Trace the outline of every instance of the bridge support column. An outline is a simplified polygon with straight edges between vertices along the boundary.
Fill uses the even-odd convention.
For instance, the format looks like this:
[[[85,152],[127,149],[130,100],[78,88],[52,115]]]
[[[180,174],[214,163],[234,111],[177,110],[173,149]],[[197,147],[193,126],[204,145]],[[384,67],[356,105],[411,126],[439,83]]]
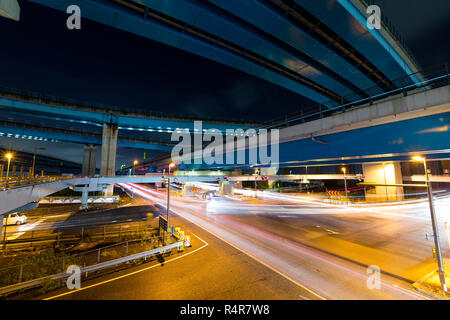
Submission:
[[[193,193],[192,189],[194,185],[195,184],[189,182],[183,183],[182,184],[182,196],[192,196],[194,195],[194,191]]]
[[[116,150],[117,146],[118,126],[114,124],[107,124],[105,123],[103,127],[102,145],[101,152],[101,163],[100,176],[114,176],[115,174]]]
[[[261,168],[260,173],[261,177],[262,176],[276,175],[278,171],[278,168],[272,167],[268,167],[266,168]],[[268,180],[268,185],[270,189],[272,189],[276,181],[274,180]]]
[[[223,181],[219,182],[219,194],[222,195],[233,195],[233,184],[235,183],[228,181]]]
[[[0,215],[0,239],[3,239],[3,222],[5,215]]]
[[[105,123],[103,127],[102,147],[101,152],[101,161],[100,176],[115,176],[116,151],[117,145],[118,125],[114,124],[109,124]],[[108,197],[112,196],[113,192],[113,185],[111,185],[106,188],[105,192],[105,196]]]
[[[111,197],[113,196],[114,186],[113,184],[109,185],[104,190],[104,196],[107,197]]]
[[[84,146],[83,160],[82,167],[82,176],[89,176],[91,177],[95,175],[96,165],[97,154],[98,146],[90,144]]]
[[[396,162],[386,162],[384,163],[371,163],[363,164],[363,169],[364,181],[368,183],[391,184],[401,184],[403,183],[400,163]],[[403,200],[403,187],[398,187],[376,186],[374,189],[366,190],[366,201],[386,201]]]

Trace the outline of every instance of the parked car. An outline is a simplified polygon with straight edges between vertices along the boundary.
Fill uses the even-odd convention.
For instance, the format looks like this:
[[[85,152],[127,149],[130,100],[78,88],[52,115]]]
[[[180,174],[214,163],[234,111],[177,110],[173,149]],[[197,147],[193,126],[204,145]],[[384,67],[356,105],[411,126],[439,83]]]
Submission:
[[[4,218],[3,224],[6,225],[13,225],[11,224],[20,225],[26,223],[27,218],[25,215],[18,213],[12,213],[4,217]]]

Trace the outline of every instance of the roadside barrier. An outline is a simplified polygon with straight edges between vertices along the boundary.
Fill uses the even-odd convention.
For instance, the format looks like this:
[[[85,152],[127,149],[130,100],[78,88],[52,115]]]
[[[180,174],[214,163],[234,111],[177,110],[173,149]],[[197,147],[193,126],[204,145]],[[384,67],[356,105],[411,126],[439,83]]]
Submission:
[[[176,243],[164,246],[147,251],[112,260],[88,266],[81,268],[81,274],[85,274],[87,276],[88,272],[91,272],[107,268],[113,267],[120,264],[134,260],[141,259],[145,259],[150,256],[152,256],[183,245],[183,242],[176,242]],[[71,274],[64,272],[62,273],[18,283],[16,284],[0,288],[0,296],[5,294],[9,294],[20,290],[27,289],[39,286],[43,281],[50,279],[54,279],[54,280],[67,278]]]

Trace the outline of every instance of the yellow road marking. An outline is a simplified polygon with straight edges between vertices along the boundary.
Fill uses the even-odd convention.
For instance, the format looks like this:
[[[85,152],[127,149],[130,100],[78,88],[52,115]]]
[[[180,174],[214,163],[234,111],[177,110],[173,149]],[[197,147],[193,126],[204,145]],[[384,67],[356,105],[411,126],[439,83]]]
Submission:
[[[159,264],[158,264],[151,266],[120,276],[110,279],[97,283],[78,289],[70,291],[57,295],[50,297],[42,299],[44,300],[50,300],[63,296],[67,295],[94,287],[107,283],[123,278],[142,272],[159,266]],[[164,263],[168,263],[189,255],[204,248],[204,247],[208,246],[208,243],[194,234],[193,234],[203,242],[206,244],[203,246],[187,253],[169,260],[165,261],[164,262]]]

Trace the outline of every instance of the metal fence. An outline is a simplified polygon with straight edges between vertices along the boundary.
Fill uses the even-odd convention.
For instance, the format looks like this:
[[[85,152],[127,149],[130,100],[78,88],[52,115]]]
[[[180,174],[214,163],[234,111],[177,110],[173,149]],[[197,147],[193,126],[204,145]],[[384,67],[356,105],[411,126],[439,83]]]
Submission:
[[[14,284],[39,278],[59,273],[65,271],[69,265],[75,265],[84,267],[106,262],[120,258],[155,249],[175,242],[171,236],[155,236],[143,239],[123,241],[115,244],[87,251],[77,254],[69,255],[62,253],[57,253],[54,251],[44,252],[27,257],[23,262],[17,262],[13,265],[5,268],[0,269],[0,287],[8,286]]]
[[[157,233],[155,226],[140,222],[133,224],[128,223],[128,225],[119,224],[105,225],[94,227],[79,227],[67,226],[57,227],[51,233],[47,228],[42,230],[32,230],[25,232],[20,230],[8,231],[9,226],[3,226],[2,243],[1,247],[5,253],[7,251],[28,250],[31,248],[57,246],[57,247],[83,243],[106,241],[113,241],[137,238],[151,237]]]
[[[134,260],[147,260],[147,258],[160,253],[171,253],[173,248],[181,247],[183,242],[177,242],[169,235],[167,236],[153,237],[148,239],[128,241],[86,252],[80,254],[67,256],[49,257],[44,256],[36,257],[36,261],[28,263],[17,264],[6,268],[0,269],[0,294],[10,293],[18,290],[33,287],[40,284],[46,279],[60,279],[67,277],[66,270],[69,265],[76,265],[81,268],[81,272],[87,276],[87,273],[117,266],[122,263],[130,262]]]
[[[29,177],[12,176],[14,177],[2,177],[0,180],[0,191],[3,191],[29,185],[47,183],[67,179],[73,178],[73,176],[47,176],[33,177],[27,178]]]

